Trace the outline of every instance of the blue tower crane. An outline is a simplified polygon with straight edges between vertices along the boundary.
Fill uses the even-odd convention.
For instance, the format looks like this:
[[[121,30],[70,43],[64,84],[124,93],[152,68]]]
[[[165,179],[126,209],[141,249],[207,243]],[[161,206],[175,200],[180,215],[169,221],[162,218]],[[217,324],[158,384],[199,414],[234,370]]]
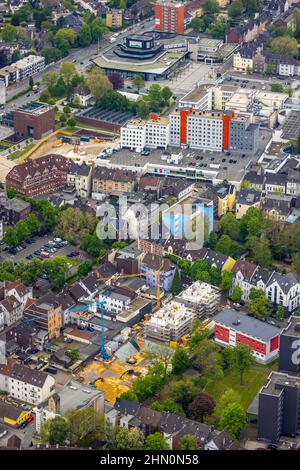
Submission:
[[[99,305],[101,313],[101,343],[100,356],[105,360],[111,359],[110,358],[111,356],[106,352],[105,345],[105,336],[104,317],[104,302],[107,297],[108,297],[109,293],[109,291],[103,296],[102,300],[99,300]]]

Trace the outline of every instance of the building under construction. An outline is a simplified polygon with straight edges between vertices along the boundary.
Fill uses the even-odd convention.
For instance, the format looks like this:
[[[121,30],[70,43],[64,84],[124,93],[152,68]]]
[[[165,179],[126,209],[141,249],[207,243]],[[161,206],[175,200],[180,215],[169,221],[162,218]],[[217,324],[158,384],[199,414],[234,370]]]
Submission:
[[[181,302],[171,301],[156,312],[151,317],[145,324],[145,338],[153,339],[164,342],[169,342],[173,341],[177,342],[181,340],[181,337],[191,333],[192,327],[192,323],[196,316],[194,309],[188,307]]]

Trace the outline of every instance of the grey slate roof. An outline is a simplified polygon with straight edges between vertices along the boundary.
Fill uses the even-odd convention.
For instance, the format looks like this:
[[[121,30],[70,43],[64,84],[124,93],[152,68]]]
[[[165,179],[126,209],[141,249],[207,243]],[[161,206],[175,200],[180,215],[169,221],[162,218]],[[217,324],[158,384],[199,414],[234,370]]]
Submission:
[[[214,317],[214,321],[239,332],[266,342],[270,341],[274,337],[280,334],[280,329],[267,323],[253,318],[246,315],[242,315],[233,310],[225,309]],[[240,324],[233,324],[238,322],[239,320]]]

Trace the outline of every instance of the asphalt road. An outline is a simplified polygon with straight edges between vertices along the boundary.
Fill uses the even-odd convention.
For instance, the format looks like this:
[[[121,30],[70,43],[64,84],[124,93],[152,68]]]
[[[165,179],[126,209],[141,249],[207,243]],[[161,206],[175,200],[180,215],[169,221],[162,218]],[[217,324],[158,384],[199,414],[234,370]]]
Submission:
[[[71,50],[68,56],[53,64],[49,64],[44,71],[33,76],[35,82],[41,82],[44,74],[50,71],[58,71],[64,62],[71,62],[73,61],[77,71],[82,73],[90,63],[90,59],[112,46],[110,39],[114,33],[111,32],[103,37],[99,44],[99,50],[98,48],[98,44],[94,44],[84,49],[75,49]],[[142,33],[153,30],[154,20],[149,21],[147,19],[133,26],[133,28],[129,31],[122,31],[113,44],[117,44],[121,40],[129,34],[136,33]],[[34,92],[31,92],[18,98],[1,109],[2,112],[7,112],[32,100],[38,100],[39,94],[35,94]],[[28,88],[28,78],[25,81],[14,84],[8,87],[6,99],[9,100],[14,96]],[[41,86],[39,91],[43,91],[46,87]]]

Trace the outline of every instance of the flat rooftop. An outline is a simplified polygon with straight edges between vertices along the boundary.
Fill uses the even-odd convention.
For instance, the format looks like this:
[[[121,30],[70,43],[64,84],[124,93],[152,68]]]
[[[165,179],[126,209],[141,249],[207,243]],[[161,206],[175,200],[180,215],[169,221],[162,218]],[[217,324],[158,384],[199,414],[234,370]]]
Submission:
[[[279,396],[282,392],[282,388],[285,386],[294,387],[300,387],[300,378],[295,376],[273,371],[270,375],[268,379],[268,383],[262,387],[261,392],[268,394],[273,395]]]
[[[282,333],[287,335],[297,337],[295,338],[300,338],[300,317],[295,316],[291,316],[293,317],[290,317],[288,326],[284,329]]]
[[[16,111],[21,112],[23,112],[27,114],[38,115],[42,114],[46,111],[52,108],[51,107],[51,106],[45,103],[40,102],[36,101],[33,101],[26,103],[16,109]]]
[[[151,150],[149,156],[142,155],[127,149],[122,149],[106,159],[96,159],[96,165],[114,168],[131,169],[131,171],[148,173],[153,175],[168,176],[176,176],[188,178],[188,179],[210,181],[215,180],[220,181],[227,180],[230,182],[240,183],[243,179],[249,165],[258,161],[262,154],[264,149],[270,138],[272,132],[267,129],[261,129],[260,133],[261,141],[261,147],[257,154],[253,156],[245,155],[243,158],[241,153],[230,152],[219,152],[207,150],[193,149],[181,149],[177,147],[168,148],[171,154],[182,154],[182,159],[177,163],[167,163],[166,159],[161,159],[165,152],[161,150]],[[233,160],[236,163],[228,163]]]
[[[162,74],[178,61],[184,57],[185,52],[169,51],[166,50],[160,55],[152,61],[142,61],[138,62],[135,60],[131,60],[127,58],[125,60],[121,58],[111,54],[110,55],[106,54],[93,59],[94,64],[101,68],[106,69],[114,69],[122,71],[127,71],[139,73],[149,73]]]
[[[247,335],[256,338],[265,342],[270,341],[274,337],[279,335],[280,329],[265,322],[258,320],[247,315],[243,315],[233,310],[225,309],[214,317],[215,322]]]
[[[211,86],[207,85],[202,85],[189,92],[179,100],[182,102],[196,103],[200,100],[205,96],[207,95],[209,88],[211,88]]]
[[[67,384],[58,394],[60,398],[60,412],[63,416],[67,410],[72,409],[76,409],[81,408],[87,405],[92,400],[103,395],[103,392],[87,385],[83,385],[76,381],[73,380]]]

